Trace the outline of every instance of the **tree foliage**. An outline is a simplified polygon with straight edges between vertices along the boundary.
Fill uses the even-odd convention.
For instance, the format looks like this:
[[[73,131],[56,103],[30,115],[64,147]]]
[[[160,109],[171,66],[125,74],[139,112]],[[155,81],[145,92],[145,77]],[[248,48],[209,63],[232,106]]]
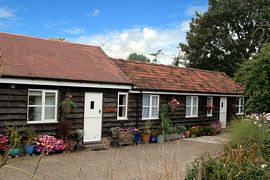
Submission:
[[[266,112],[270,112],[270,44],[267,44],[262,48],[258,54],[253,57],[242,64],[239,69],[235,76],[236,81],[237,81],[245,87],[245,95],[248,99],[246,103],[248,111],[253,112],[261,113]]]
[[[148,58],[144,55],[142,54],[132,53],[126,58],[129,60],[137,61],[144,62],[150,62],[150,59]]]
[[[196,13],[196,17],[190,23],[190,30],[187,34],[186,41],[187,39],[187,44],[180,44],[181,49],[185,54],[189,62],[187,66],[204,69],[221,71],[231,76],[236,72],[240,64],[251,57],[253,54],[258,52],[262,44],[270,41],[270,32],[268,27],[270,23],[270,9],[269,0],[209,0],[209,4],[208,11],[203,14]]]
[[[164,50],[160,49],[155,52],[148,55],[150,55],[154,57],[153,62],[156,63],[159,61],[157,60],[160,55],[163,55],[163,52],[162,51]]]

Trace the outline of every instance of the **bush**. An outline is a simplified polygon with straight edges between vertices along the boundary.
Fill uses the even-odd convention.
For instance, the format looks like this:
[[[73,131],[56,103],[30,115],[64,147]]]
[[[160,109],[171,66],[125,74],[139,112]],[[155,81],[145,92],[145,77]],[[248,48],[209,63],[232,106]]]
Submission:
[[[213,158],[208,155],[205,155],[195,160],[191,167],[187,171],[186,179],[190,180],[197,179],[264,179],[270,179],[270,139],[269,124],[264,120],[259,119],[257,120],[245,118],[232,122],[229,128],[230,136],[229,142],[224,148],[224,153],[220,156],[216,158]]]
[[[265,123],[263,123],[259,121],[255,121],[251,119],[241,119],[237,121],[232,121],[231,126],[229,127],[230,137],[230,144],[235,145],[233,146],[240,145],[247,146],[252,145],[255,143],[260,146],[267,142],[270,142],[270,136],[268,130],[269,125]]]
[[[223,156],[219,158],[212,158],[208,155],[203,155],[203,156],[197,159],[188,170],[185,178],[186,180],[203,179],[213,179],[213,180],[217,179],[221,180],[234,179],[269,179],[270,177],[269,170],[270,172],[270,164],[265,164],[259,165],[245,158],[242,159],[241,163],[237,163],[234,161],[226,161],[224,157]]]

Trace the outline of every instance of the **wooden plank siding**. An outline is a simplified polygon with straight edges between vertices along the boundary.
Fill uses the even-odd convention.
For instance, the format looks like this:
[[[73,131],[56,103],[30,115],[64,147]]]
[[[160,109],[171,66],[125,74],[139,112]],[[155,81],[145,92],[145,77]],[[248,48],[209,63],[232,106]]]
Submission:
[[[110,128],[118,126],[123,127],[138,127],[139,129],[143,129],[146,121],[142,119],[142,102],[143,94],[137,93],[132,93],[128,94],[128,120],[117,120],[117,111],[118,92],[126,92],[126,91],[107,89],[81,88],[60,87],[40,86],[30,85],[32,86],[24,85],[17,85],[12,89],[10,85],[0,84],[0,132],[2,132],[5,125],[14,125],[22,127],[22,131],[27,127],[32,127],[39,133],[43,133],[56,134],[58,128],[57,123],[27,124],[27,113],[28,89],[43,89],[58,90],[58,104],[64,99],[67,92],[69,92],[72,96],[77,105],[77,112],[73,112],[64,119],[69,123],[71,129],[83,128],[84,116],[84,104],[85,92],[103,92],[103,104],[102,127],[102,136],[107,136]],[[174,124],[193,125],[204,125],[209,124],[214,121],[219,120],[219,109],[220,97],[213,97],[213,102],[214,108],[212,117],[207,117],[206,112],[206,107],[207,96],[199,96],[199,106],[198,113],[199,117],[193,118],[185,118],[186,96],[168,95],[160,95],[160,106],[168,103],[171,98],[176,98],[180,103],[174,112],[170,112],[170,117]],[[234,116],[235,114],[232,107],[235,107],[237,98],[229,97],[228,100],[228,120]],[[160,119],[152,120],[154,129],[160,128]],[[60,109],[58,109],[58,119],[60,119]]]

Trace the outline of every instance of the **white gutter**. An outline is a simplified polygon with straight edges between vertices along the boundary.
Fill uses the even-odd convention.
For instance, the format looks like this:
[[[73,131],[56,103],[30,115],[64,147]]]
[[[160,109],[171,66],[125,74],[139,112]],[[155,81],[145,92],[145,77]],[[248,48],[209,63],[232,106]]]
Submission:
[[[115,89],[132,89],[132,86],[130,85],[112,84],[95,83],[79,82],[63,81],[53,80],[49,80],[31,79],[26,79],[14,78],[10,78],[0,77],[0,83],[9,84],[17,84],[36,85],[40,85],[55,86],[59,86],[78,87],[96,88]]]
[[[214,94],[208,93],[185,93],[173,92],[157,91],[142,91],[130,90],[129,93],[136,93],[151,94],[158,94],[173,95],[181,95],[188,96],[186,95],[202,96],[216,96],[231,97],[243,97],[243,95],[229,94],[216,94],[212,93]]]

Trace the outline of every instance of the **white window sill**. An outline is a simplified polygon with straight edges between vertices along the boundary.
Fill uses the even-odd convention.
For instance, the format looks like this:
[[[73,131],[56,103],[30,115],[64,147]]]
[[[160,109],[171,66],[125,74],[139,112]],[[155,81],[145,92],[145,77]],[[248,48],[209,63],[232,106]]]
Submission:
[[[199,118],[199,116],[187,116],[184,118]]]
[[[213,117],[213,115],[207,115],[207,117]]]
[[[128,118],[117,118],[117,120],[128,120]]]
[[[53,123],[58,123],[58,121],[27,121],[27,124],[40,124]]]
[[[142,118],[142,120],[158,120],[160,118],[156,117],[152,117],[154,118]]]
[[[244,113],[236,113],[237,116],[244,115]]]

